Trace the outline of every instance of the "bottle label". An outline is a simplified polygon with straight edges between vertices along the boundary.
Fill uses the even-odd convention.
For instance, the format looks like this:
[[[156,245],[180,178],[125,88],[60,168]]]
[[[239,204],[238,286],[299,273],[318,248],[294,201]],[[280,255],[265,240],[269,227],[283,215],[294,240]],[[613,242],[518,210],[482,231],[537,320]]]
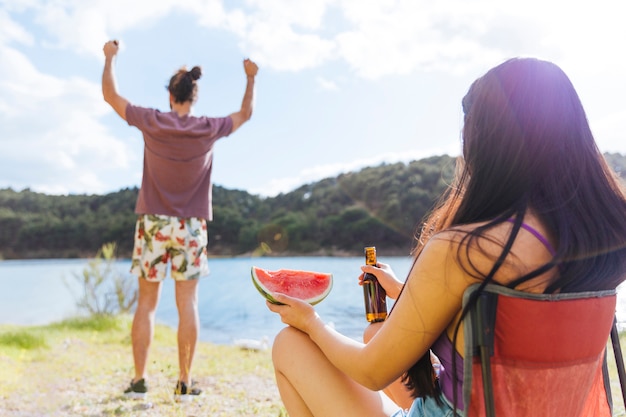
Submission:
[[[375,277],[370,275],[371,278],[366,277],[363,284],[366,319],[369,322],[374,322],[383,321],[387,316],[386,296],[386,292],[378,282]]]

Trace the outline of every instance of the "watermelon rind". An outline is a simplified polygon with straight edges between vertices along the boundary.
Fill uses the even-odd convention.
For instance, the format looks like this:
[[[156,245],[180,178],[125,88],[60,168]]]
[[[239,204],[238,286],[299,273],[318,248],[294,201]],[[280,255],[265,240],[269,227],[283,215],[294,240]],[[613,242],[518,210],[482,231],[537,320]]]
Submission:
[[[255,273],[255,267],[252,267],[251,271],[253,284],[256,288],[270,303],[278,305],[284,305],[284,303],[281,303],[274,299],[270,293],[258,280]]]
[[[253,283],[255,287],[270,303],[280,305],[284,305],[273,298],[270,291],[261,283],[256,275],[255,270],[262,270],[270,274],[279,272],[277,271],[270,271],[254,266],[251,269],[251,274]],[[330,283],[327,288],[323,293],[311,298],[302,301],[307,302],[312,305],[316,305],[317,304],[327,297],[331,290],[333,285],[333,278],[332,274],[323,273],[308,271],[296,271],[305,274],[311,273],[316,274],[323,274],[329,276]],[[281,270],[284,271],[290,271],[288,270]]]

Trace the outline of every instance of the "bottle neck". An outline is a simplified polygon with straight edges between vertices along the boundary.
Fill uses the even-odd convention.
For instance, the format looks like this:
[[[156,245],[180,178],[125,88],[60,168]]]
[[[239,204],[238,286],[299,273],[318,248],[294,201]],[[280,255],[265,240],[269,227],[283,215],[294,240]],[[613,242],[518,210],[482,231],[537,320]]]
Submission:
[[[375,266],[377,263],[376,255],[376,251],[374,247],[366,247],[364,251],[365,253],[365,264]]]

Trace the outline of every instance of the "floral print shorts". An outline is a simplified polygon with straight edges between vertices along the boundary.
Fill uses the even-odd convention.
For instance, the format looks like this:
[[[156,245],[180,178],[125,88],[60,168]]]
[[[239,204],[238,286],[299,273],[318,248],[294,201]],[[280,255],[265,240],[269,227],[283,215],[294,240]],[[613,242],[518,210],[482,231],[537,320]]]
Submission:
[[[161,281],[166,277],[168,263],[171,264],[170,276],[175,280],[193,280],[208,275],[207,245],[208,239],[206,219],[196,218],[180,218],[171,216],[146,214],[139,216],[136,225],[134,248],[132,257],[131,272],[139,277],[152,281]]]

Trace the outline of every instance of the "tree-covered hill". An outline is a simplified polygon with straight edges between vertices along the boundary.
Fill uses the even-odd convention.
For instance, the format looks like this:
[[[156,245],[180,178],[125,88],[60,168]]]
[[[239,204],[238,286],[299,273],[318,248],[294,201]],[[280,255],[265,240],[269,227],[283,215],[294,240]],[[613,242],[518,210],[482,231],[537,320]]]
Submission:
[[[214,221],[209,224],[209,253],[214,256],[233,256],[250,253],[275,255],[318,254],[334,255],[341,254],[361,255],[364,246],[376,245],[382,255],[409,254],[417,227],[451,180],[456,160],[448,156],[438,156],[408,163],[383,164],[304,185],[290,192],[273,197],[263,198],[238,190],[231,190],[215,185],[214,190]],[[47,195],[26,190],[0,189],[0,259],[23,258],[92,257],[105,242],[117,242],[119,257],[130,257],[136,216],[133,211],[138,190],[131,188],[104,195],[73,195],[65,196]],[[626,157],[619,154],[605,154],[606,159],[614,170],[623,177],[626,170]]]

